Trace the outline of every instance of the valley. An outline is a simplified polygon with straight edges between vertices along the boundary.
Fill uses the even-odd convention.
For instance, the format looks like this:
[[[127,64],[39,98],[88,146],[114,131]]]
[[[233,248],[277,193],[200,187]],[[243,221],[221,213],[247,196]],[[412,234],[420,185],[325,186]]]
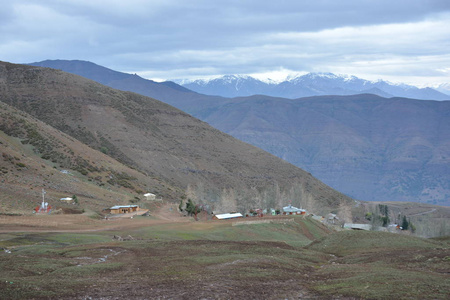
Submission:
[[[328,94],[339,94],[340,89],[331,89],[320,96],[292,99],[266,96],[261,84],[250,81],[252,97],[227,98],[196,93],[172,82],[159,83],[133,75],[115,71],[84,61],[53,60],[33,64],[59,69],[87,77],[109,86],[123,90],[132,91],[155,98],[174,106],[234,137],[264,150],[305,170],[335,189],[355,199],[366,201],[407,201],[449,206],[450,192],[449,135],[449,101],[426,101],[400,97],[413,97],[413,94],[396,93],[403,87],[377,82],[386,89],[385,94],[362,90],[370,84],[353,77],[344,78],[331,74],[311,74],[298,81],[298,86],[291,89],[301,89],[302,84],[314,85],[315,90],[328,88],[334,84],[353,86],[353,91],[341,96]],[[217,86],[227,86],[228,90],[244,89],[248,85],[244,79],[231,77],[216,81]],[[445,97],[422,97],[421,99],[449,99]],[[406,90],[411,93],[418,90],[411,87]],[[216,91],[214,95],[228,95]],[[214,80],[209,87],[214,90]]]
[[[450,300],[450,8],[450,0],[315,1],[36,1],[1,1],[0,23],[0,300],[194,300],[300,300]]]
[[[116,90],[85,78],[53,69],[5,63],[0,64],[0,297],[6,299],[115,299],[122,298],[145,299],[225,299],[296,299],[300,298],[319,299],[448,299],[448,272],[450,268],[448,232],[449,208],[444,206],[405,202],[371,202],[355,200],[326,185],[311,174],[277,157],[224,133],[170,105],[135,93]],[[207,210],[217,213],[239,212],[246,214],[265,209],[280,209],[290,204],[307,210],[308,214],[292,214],[213,221]],[[380,206],[387,210],[395,233],[376,231],[343,230],[344,223],[378,224],[381,219]],[[112,207],[132,204],[149,211],[146,215],[123,214],[118,217],[110,214]],[[198,218],[179,211],[179,206],[191,201],[205,209]],[[264,127],[256,110],[249,108],[243,112],[254,115],[247,122],[259,130]],[[50,213],[34,212],[35,207],[42,201],[44,188],[46,201],[53,207]],[[412,229],[402,231],[393,225],[407,217]],[[215,103],[200,97],[196,101],[205,101],[211,115],[216,114]],[[372,99],[357,99],[352,106],[357,111],[361,103],[371,103]],[[238,99],[227,99],[228,108],[241,104]],[[323,123],[315,121],[310,107],[311,122],[322,128]],[[62,202],[64,197],[76,197],[76,202]],[[145,198],[146,192],[155,194],[154,201]],[[273,98],[260,102],[270,108]],[[437,134],[445,138],[445,125]],[[195,97],[195,93],[177,90]]]

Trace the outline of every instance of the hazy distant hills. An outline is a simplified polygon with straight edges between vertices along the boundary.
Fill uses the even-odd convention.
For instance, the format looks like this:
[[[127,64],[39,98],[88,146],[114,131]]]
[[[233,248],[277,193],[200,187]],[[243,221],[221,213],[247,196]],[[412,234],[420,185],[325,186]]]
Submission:
[[[240,141],[177,109],[159,101],[135,93],[125,92],[110,88],[85,78],[53,69],[0,63],[0,101],[28,114],[98,151],[103,152],[120,162],[148,176],[148,187],[158,191],[174,200],[182,196],[213,205],[218,210],[244,210],[256,207],[280,207],[290,201],[295,205],[302,205],[316,211],[329,211],[350,202],[349,198],[330,188],[304,171],[264,151]],[[73,165],[64,160],[67,155],[51,154],[54,147],[43,152],[38,149],[42,159],[50,160],[58,166],[65,163],[64,168],[78,168],[80,164]],[[80,157],[84,171],[93,181],[97,180],[97,171],[103,168],[95,168],[96,160]],[[128,176],[121,175],[118,180],[132,181]],[[22,128],[18,120],[12,128]],[[158,186],[152,186],[152,182],[157,182]],[[132,188],[129,193],[137,193]]]
[[[214,106],[228,99],[221,97],[204,95],[187,89],[173,82],[164,82],[160,83],[150,80],[145,79],[136,75],[129,74],[116,71],[98,65],[91,62],[78,60],[45,60],[45,61],[28,64],[34,66],[47,67],[78,75],[95,81],[110,87],[125,91],[130,91],[154,98],[176,107],[186,112],[197,109],[199,107],[205,108],[209,106]]]
[[[367,94],[350,96],[324,96],[291,100],[261,96],[234,99],[212,111],[197,112],[210,124],[242,140],[257,146],[309,171],[329,185],[357,199],[380,201],[417,201],[445,205],[450,205],[450,101],[428,101],[399,98],[387,99]]]
[[[108,86],[118,88],[124,90],[131,90],[143,94],[145,88],[150,88],[155,91],[156,95],[160,94],[169,95],[177,91],[193,93],[191,91],[179,85],[170,82],[160,83],[150,80],[144,79],[136,75],[119,72],[106,68],[90,62],[78,60],[48,60],[40,62],[28,64],[30,65],[58,69],[69,73],[76,74]]]
[[[349,95],[366,93],[375,94],[384,97],[402,97],[427,100],[450,100],[450,96],[440,92],[431,88],[418,88],[410,85],[400,84],[393,84],[382,80],[376,81],[369,81],[353,76],[337,75],[330,73],[310,73],[308,74],[289,78],[281,83],[275,83],[272,81],[264,82],[249,76],[237,75],[226,75],[222,77],[210,80],[177,81],[183,86],[198,93],[228,97],[238,97],[256,95],[267,95],[275,97],[282,97],[292,99],[311,96],[326,95]]]
[[[115,80],[111,86],[121,89],[135,91],[158,99],[177,107],[227,133],[276,155],[308,171],[336,189],[361,200],[400,201],[419,201],[439,204],[450,205],[449,127],[450,119],[448,101],[423,101],[397,98],[387,99],[371,95],[361,95],[336,97],[324,96],[292,100],[263,96],[244,97],[233,99],[204,95],[186,90],[173,83],[167,84],[151,82],[134,75],[125,74],[128,81]],[[84,68],[89,66],[96,70],[97,77],[107,76],[113,71],[88,62],[58,61],[60,70],[70,71],[69,65],[76,64],[80,67],[75,68],[79,75],[86,74]],[[46,61],[38,64],[51,66],[54,61]],[[381,93],[379,87],[370,90]],[[384,92],[384,96],[391,96]]]

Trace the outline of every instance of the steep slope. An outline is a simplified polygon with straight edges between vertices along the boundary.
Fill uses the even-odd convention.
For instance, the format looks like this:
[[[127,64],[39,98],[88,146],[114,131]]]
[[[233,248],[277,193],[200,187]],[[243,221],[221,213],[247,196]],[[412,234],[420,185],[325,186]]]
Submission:
[[[175,196],[174,187],[169,186],[165,183],[147,176],[122,164],[110,157],[85,145],[71,137],[19,110],[0,101],[0,172],[1,176],[0,185],[0,213],[31,213],[32,209],[42,201],[41,192],[43,187],[46,192],[45,200],[55,207],[78,209],[90,209],[99,211],[110,206],[119,204],[123,205],[130,204],[130,200],[138,202],[142,207],[143,193],[149,191],[157,194],[161,197],[168,198]],[[77,195],[79,205],[63,203],[58,199],[72,196]]]
[[[329,185],[355,198],[363,200],[394,201],[419,201],[450,206],[450,101],[423,101],[399,98],[386,99],[372,95],[356,95],[354,96],[325,96],[290,100],[261,96],[233,99],[227,104],[208,111],[194,113],[217,128],[247,142],[257,146],[309,171]]]
[[[149,176],[176,188],[176,196],[183,196],[185,190],[188,197],[198,201],[210,203],[219,210],[243,210],[257,206],[261,207],[280,206],[289,201],[296,205],[302,205],[318,211],[327,211],[347,204],[352,200],[330,188],[300,169],[259,149],[239,141],[180,111],[162,102],[133,93],[115,90],[84,78],[53,69],[0,63],[0,97],[1,101],[24,111],[94,148],[106,153],[129,166],[144,172]]]

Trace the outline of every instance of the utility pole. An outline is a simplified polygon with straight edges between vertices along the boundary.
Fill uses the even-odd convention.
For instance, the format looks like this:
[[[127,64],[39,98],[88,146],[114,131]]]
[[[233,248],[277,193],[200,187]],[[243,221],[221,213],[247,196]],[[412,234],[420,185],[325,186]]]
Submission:
[[[42,200],[41,209],[44,210],[45,208],[45,195],[46,193],[43,187],[42,192]]]

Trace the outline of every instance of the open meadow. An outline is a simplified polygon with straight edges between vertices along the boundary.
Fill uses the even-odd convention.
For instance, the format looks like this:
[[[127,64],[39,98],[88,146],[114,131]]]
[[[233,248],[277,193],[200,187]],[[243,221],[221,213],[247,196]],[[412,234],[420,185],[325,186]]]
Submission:
[[[190,218],[181,216],[166,206],[151,216],[142,216],[109,220],[95,219],[86,215],[0,216],[0,289],[0,299],[255,299],[447,299],[450,295],[450,255],[448,239],[425,239],[381,232],[351,231],[334,232],[308,217],[249,218],[237,220],[195,222]],[[14,220],[22,218],[20,224]]]

